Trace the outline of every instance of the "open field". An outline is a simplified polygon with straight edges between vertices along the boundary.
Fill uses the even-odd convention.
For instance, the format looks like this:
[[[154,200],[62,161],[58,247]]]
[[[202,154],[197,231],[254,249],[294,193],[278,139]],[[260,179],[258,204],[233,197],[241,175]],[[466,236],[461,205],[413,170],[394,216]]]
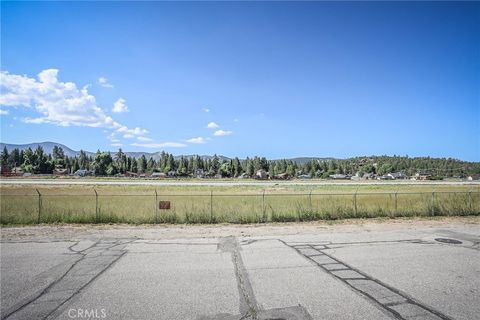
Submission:
[[[480,212],[480,186],[476,184],[337,184],[333,183],[325,184],[270,184],[246,185],[226,184],[209,186],[179,183],[175,185],[149,185],[99,184],[94,181],[80,185],[65,181],[61,184],[20,184],[3,179],[1,186],[1,224],[23,224],[56,222],[79,223],[92,223],[96,222],[115,223],[245,223],[328,220],[351,218],[478,215]],[[158,208],[159,201],[170,201],[171,206],[170,210],[162,210]]]

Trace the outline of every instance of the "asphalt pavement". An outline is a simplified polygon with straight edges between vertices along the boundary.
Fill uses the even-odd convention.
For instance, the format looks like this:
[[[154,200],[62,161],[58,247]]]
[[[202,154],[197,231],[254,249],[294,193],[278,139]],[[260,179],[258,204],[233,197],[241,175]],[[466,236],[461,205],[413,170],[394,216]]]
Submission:
[[[173,239],[151,239],[156,229],[148,229],[149,238],[143,237],[141,228],[137,233],[114,234],[97,233],[62,239],[58,237],[11,237],[1,241],[1,319],[239,319],[480,319],[480,224],[460,225],[441,225],[413,228],[409,225],[400,225],[395,228],[367,230],[361,228],[339,229],[332,228],[322,231],[258,236],[184,237]]]

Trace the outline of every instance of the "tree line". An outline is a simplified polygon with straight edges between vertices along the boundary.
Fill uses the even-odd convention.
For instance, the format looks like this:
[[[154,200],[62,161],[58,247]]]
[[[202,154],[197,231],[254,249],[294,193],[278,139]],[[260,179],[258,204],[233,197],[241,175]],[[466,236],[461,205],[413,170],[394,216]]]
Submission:
[[[24,150],[14,149],[9,153],[5,146],[0,156],[2,168],[9,168],[20,167],[25,172],[37,174],[51,174],[54,169],[66,169],[70,173],[74,173],[78,170],[82,169],[99,176],[112,176],[129,172],[150,174],[156,172],[182,177],[194,176],[217,177],[237,177],[244,176],[253,177],[258,170],[264,170],[271,177],[291,178],[301,176],[316,178],[327,178],[334,174],[355,175],[362,176],[366,174],[384,175],[388,173],[397,172],[410,176],[420,172],[440,177],[463,177],[474,174],[480,174],[480,162],[468,162],[450,158],[413,157],[403,156],[383,156],[357,157],[346,159],[331,159],[327,160],[315,159],[298,162],[286,159],[276,160],[269,160],[263,157],[225,159],[215,155],[206,159],[197,155],[176,157],[166,152],[161,152],[158,160],[151,157],[147,159],[144,154],[138,158],[129,156],[120,149],[115,153],[97,151],[93,157],[81,149],[78,156],[68,157],[61,147],[54,146],[51,154],[45,153],[42,147],[38,146],[34,151],[30,148]]]

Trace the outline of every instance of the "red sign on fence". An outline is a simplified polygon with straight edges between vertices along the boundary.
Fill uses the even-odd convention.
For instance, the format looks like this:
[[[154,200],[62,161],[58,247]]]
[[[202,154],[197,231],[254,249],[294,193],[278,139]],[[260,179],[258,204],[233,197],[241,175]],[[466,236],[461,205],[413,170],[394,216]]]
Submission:
[[[170,201],[160,201],[159,204],[159,209],[165,210],[169,210],[171,206]]]

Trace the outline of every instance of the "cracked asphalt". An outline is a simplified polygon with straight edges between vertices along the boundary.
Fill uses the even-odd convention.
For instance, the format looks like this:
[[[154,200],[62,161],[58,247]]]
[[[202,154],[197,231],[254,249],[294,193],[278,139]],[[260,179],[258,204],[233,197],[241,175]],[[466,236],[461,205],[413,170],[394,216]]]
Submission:
[[[218,225],[218,235],[211,233],[202,237],[183,236],[180,230],[173,239],[170,233],[167,239],[163,228],[132,228],[124,232],[112,232],[107,227],[86,232],[84,228],[53,236],[55,226],[30,228],[23,233],[2,228],[1,257],[1,319],[233,319],[480,319],[480,225],[475,223],[445,223],[415,225],[411,223],[380,224],[372,228],[361,226],[336,226],[325,228],[307,229],[285,224],[279,232],[262,231],[261,226],[255,226],[255,235],[245,232],[228,234]],[[459,240],[455,244],[441,239]]]

